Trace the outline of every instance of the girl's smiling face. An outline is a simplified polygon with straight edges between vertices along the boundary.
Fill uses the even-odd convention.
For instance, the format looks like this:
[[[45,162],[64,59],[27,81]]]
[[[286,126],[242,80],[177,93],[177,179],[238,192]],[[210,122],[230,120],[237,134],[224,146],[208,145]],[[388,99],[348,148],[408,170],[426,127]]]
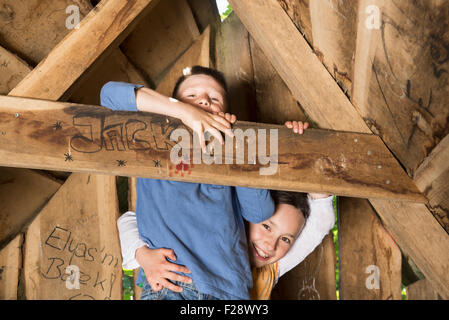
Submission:
[[[248,239],[249,255],[251,266],[259,268],[277,261],[283,257],[291,247],[304,226],[305,220],[301,211],[292,205],[281,203],[276,206],[275,212],[272,217],[258,224],[249,223],[248,234]]]
[[[179,87],[177,94],[177,99],[181,100],[182,102],[191,104],[211,113],[218,112],[226,112],[226,94],[224,89],[213,77],[202,74],[196,74],[188,77],[183,81]]]

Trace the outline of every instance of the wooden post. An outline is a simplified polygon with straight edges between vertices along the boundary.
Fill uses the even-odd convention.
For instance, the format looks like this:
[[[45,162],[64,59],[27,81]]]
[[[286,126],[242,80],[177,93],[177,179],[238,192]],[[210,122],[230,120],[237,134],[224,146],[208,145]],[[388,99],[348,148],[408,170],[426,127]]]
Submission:
[[[19,234],[5,247],[2,249],[0,249],[0,300],[16,300],[17,298],[19,277],[20,271],[22,268],[22,253],[21,248],[23,241],[23,235]]]

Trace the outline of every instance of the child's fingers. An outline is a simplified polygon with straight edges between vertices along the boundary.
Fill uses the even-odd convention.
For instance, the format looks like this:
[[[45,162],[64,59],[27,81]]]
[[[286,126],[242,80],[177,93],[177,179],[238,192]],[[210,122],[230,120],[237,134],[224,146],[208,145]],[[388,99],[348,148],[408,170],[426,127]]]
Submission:
[[[206,129],[204,133],[208,132],[216,139],[218,139],[221,144],[224,144],[224,141],[222,136],[220,132],[216,129],[212,127],[210,127]]]
[[[233,113],[231,116],[231,121],[230,121],[232,124],[236,122],[236,117]]]
[[[184,290],[180,287],[175,285],[169,281],[165,279],[161,279],[161,282],[162,286],[172,291],[177,292],[181,292]]]
[[[154,292],[158,292],[159,291],[163,288],[161,284],[155,281],[150,281],[147,277],[148,281],[148,282],[150,286]]]
[[[286,127],[287,125],[287,128],[291,129],[293,126],[291,121],[286,121],[285,124]]]
[[[171,262],[170,268],[169,266],[170,271],[176,272],[187,273],[191,273],[191,272],[187,267],[180,265],[172,263]]]
[[[167,249],[163,248],[162,250],[161,248],[162,253],[167,257],[173,261],[176,261],[176,256],[173,250],[171,249]]]
[[[305,122],[304,125],[304,129],[307,129],[309,127],[309,123],[307,122]]]
[[[173,281],[177,281],[187,283],[192,283],[192,279],[186,276],[184,276],[168,271],[164,274],[164,276],[165,278]]]
[[[223,116],[217,115],[213,115],[212,117],[215,121],[215,122],[220,124],[225,128],[231,128],[231,126],[229,122],[225,117],[223,114]]]

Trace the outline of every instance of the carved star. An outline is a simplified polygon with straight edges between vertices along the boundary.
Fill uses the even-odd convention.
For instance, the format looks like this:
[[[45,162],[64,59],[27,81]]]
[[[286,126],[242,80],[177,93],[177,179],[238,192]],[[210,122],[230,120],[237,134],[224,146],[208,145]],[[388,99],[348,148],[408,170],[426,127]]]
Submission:
[[[65,161],[73,161],[73,158],[71,154],[70,153],[66,153],[64,154],[65,158]]]
[[[53,128],[56,130],[61,130],[62,128],[62,122],[58,121],[53,125]]]
[[[154,164],[154,167],[161,167],[161,164],[160,160],[153,160]]]
[[[116,160],[119,167],[123,167],[126,166],[126,161],[124,160]]]

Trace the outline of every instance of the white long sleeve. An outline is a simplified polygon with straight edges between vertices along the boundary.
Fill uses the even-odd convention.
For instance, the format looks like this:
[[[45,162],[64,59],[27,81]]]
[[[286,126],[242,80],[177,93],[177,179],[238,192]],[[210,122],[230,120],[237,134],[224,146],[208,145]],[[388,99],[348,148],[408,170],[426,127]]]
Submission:
[[[140,238],[137,226],[137,221],[135,213],[130,210],[119,217],[117,224],[119,233],[122,255],[122,265],[124,269],[136,269],[140,267],[140,266],[135,258],[135,253],[137,249],[143,246],[146,246],[146,243],[142,240]]]
[[[279,269],[278,278],[285,274],[301,262],[318,246],[333,227],[335,223],[335,217],[332,200],[333,200],[333,195],[327,198],[312,200],[309,196],[310,213],[305,226],[301,233],[285,256],[279,260]]]

